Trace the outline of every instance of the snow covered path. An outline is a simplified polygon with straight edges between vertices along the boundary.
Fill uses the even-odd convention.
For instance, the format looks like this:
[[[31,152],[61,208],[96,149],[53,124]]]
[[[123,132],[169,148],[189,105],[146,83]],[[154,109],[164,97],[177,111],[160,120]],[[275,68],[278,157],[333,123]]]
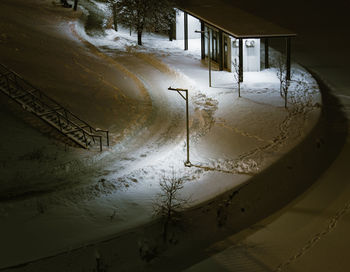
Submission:
[[[331,4],[299,1],[293,1],[287,10],[281,2],[271,0],[263,3],[259,1],[251,1],[247,7],[246,1],[239,1],[235,3],[249,11],[277,23],[280,22],[298,33],[298,37],[293,43],[293,56],[301,63],[316,73],[330,88],[331,99],[336,101],[330,109],[330,115],[338,111],[338,118],[333,122],[338,123],[333,129],[333,137],[323,143],[335,153],[330,153],[328,157],[336,156],[335,160],[323,173],[311,188],[286,207],[248,229],[221,242],[222,248],[217,242],[217,250],[213,250],[210,257],[187,269],[188,272],[207,271],[323,271],[345,272],[350,270],[349,248],[350,242],[349,224],[350,220],[350,191],[349,180],[350,140],[349,136],[350,102],[349,97],[350,93],[349,68],[350,55],[348,49],[349,39],[347,21],[347,11],[350,5],[346,2],[336,1]],[[348,119],[343,120],[344,116]]]
[[[152,202],[159,191],[159,180],[175,169],[178,176],[187,182],[183,193],[191,198],[193,206],[234,188],[266,168],[299,143],[312,128],[319,118],[319,108],[311,108],[305,115],[285,110],[278,91],[278,83],[273,69],[259,73],[247,73],[242,92],[243,98],[238,99],[232,84],[232,75],[224,72],[213,72],[214,88],[207,88],[207,69],[195,52],[184,53],[182,49],[147,47],[125,51],[86,39],[73,13],[50,4],[46,1],[4,0],[0,5],[6,19],[0,22],[2,32],[1,55],[2,61],[77,113],[97,126],[110,129],[115,145],[108,151],[98,154],[62,146],[59,137],[54,144],[11,112],[11,107],[4,107],[2,118],[6,123],[28,136],[24,138],[5,135],[5,139],[11,138],[11,143],[1,146],[3,161],[10,160],[14,165],[3,163],[2,169],[7,176],[3,177],[4,188],[13,192],[34,188],[39,191],[25,198],[0,203],[0,232],[8,235],[1,237],[1,268],[79,248],[78,254],[88,254],[84,249],[85,245],[113,237],[128,229],[141,225],[152,219]],[[170,86],[190,89],[191,141],[191,160],[198,167],[184,168],[185,152],[184,102],[176,93],[166,90]],[[81,260],[74,263],[69,257],[58,266],[50,262],[50,271],[67,271],[67,266],[82,267]],[[128,245],[132,253],[138,246],[137,242]],[[24,268],[39,271],[35,265]],[[154,42],[152,35],[145,44]],[[5,99],[1,99],[1,104],[7,104]],[[26,170],[23,174],[15,168]],[[33,167],[40,170],[33,174]],[[319,99],[316,92],[315,103]],[[16,145],[15,154],[11,153]]]

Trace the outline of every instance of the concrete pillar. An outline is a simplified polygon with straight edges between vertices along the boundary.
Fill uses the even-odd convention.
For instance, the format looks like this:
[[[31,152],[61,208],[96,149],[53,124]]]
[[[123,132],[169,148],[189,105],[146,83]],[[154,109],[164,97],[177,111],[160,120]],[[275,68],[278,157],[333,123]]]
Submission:
[[[239,81],[242,82],[243,82],[243,40],[241,37],[239,40]]]
[[[188,15],[185,11],[184,14],[184,50],[188,50]]]
[[[219,30],[219,70],[222,71],[224,70],[224,49],[223,34],[222,30]]]
[[[172,23],[169,24],[169,29],[168,33],[169,37],[169,41],[173,41],[174,31],[174,24]]]
[[[270,68],[269,61],[269,39],[267,38],[264,39],[265,49],[265,69],[266,69]]]
[[[201,21],[201,59],[205,59],[205,25],[203,21]]]
[[[286,79],[289,80],[290,80],[291,74],[291,39],[292,38],[288,37],[286,39]]]

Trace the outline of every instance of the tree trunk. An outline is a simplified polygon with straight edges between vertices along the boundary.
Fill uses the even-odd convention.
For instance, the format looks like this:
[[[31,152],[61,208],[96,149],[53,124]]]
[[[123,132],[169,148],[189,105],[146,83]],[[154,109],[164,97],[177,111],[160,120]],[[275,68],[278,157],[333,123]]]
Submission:
[[[142,45],[142,31],[138,30],[137,34],[138,44],[138,45]]]
[[[285,92],[285,108],[287,108],[287,92]]]
[[[74,5],[73,10],[76,11],[77,9],[78,4],[78,0],[74,0]]]
[[[116,5],[114,2],[112,8],[113,16],[113,20],[114,30],[117,31],[118,31],[117,17],[116,10]]]
[[[280,95],[283,99],[283,94],[282,87],[283,83],[281,81],[280,86]]]

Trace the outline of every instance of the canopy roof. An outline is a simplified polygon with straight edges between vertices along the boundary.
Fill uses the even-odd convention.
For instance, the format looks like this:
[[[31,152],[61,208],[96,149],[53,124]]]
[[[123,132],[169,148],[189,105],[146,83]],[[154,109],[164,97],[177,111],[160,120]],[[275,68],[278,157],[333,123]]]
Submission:
[[[179,9],[199,19],[204,22],[217,28],[236,38],[260,38],[283,37],[289,37],[296,36],[296,34],[275,24],[253,15],[220,0],[183,0],[178,5]]]

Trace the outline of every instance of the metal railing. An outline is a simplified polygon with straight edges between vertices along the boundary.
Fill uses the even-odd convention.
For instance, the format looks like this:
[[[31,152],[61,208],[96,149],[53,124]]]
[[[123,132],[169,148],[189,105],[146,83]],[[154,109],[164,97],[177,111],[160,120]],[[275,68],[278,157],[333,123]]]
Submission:
[[[0,89],[6,94],[18,103],[25,109],[33,113],[46,122],[77,143],[84,148],[88,148],[99,143],[100,150],[101,152],[104,146],[109,146],[109,131],[94,128],[65,108],[57,102],[29,83],[17,74],[0,63]]]

